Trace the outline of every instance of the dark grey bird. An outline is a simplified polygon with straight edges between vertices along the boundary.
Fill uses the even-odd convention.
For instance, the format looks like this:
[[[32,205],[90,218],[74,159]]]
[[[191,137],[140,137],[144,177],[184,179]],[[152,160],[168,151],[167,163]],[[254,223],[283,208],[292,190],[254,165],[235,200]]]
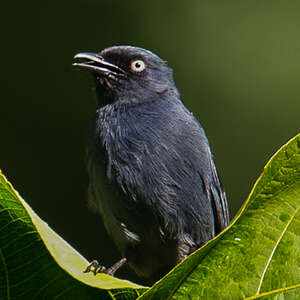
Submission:
[[[226,197],[217,173],[208,141],[203,129],[195,117],[183,104],[173,79],[172,69],[168,67],[164,61],[150,51],[141,48],[129,46],[116,46],[104,49],[101,53],[78,53],[74,59],[82,59],[75,66],[89,70],[95,80],[98,103],[95,119],[93,137],[88,156],[88,170],[90,179],[89,194],[89,202],[102,217],[106,230],[120,251],[122,259],[114,265],[107,269],[94,261],[89,265],[86,271],[102,272],[113,275],[117,269],[127,263],[140,276],[153,282],[161,277],[184,258],[211,239],[228,225],[229,217]]]

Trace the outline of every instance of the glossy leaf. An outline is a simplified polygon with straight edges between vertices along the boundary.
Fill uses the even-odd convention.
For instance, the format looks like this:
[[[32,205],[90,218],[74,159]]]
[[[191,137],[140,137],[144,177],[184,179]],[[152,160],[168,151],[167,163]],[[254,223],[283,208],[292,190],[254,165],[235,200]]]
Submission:
[[[230,226],[222,233],[186,259],[138,299],[250,299],[300,299],[300,135],[297,135],[277,152],[267,164],[262,174],[256,183],[249,197],[239,213]]]
[[[144,291],[143,287],[128,281],[118,279],[102,274],[96,275],[82,273],[88,263],[83,257],[58,235],[43,221],[39,218],[29,206],[16,192],[0,171],[0,299],[123,299],[136,299]]]
[[[286,299],[296,299],[300,297],[300,134],[278,151],[266,166],[262,175],[256,183],[247,201],[231,225],[223,232],[185,260],[138,299]],[[0,177],[0,299],[135,299],[146,289],[133,283],[103,275],[82,274],[88,262],[36,215],[28,205],[16,192],[1,172]]]

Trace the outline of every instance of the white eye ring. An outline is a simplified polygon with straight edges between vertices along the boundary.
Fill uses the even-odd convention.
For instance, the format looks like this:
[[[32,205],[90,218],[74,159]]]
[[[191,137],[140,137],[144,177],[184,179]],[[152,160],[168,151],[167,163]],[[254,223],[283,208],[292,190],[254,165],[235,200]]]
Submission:
[[[131,62],[131,69],[135,72],[142,72],[146,67],[146,66],[144,62],[145,61],[139,60],[135,60]]]

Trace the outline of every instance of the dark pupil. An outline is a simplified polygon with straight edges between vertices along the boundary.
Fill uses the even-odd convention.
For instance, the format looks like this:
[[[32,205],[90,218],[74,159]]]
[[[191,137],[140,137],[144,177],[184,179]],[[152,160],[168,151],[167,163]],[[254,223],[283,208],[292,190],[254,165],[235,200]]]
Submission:
[[[138,70],[141,66],[142,65],[138,62],[137,63],[136,61],[135,66]]]

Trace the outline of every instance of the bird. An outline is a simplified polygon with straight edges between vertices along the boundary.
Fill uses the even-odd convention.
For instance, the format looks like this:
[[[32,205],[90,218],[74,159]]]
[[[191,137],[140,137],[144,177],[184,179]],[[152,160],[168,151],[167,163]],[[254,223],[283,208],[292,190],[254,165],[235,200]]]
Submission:
[[[90,263],[84,272],[105,273],[112,276],[122,266],[127,265],[134,270],[136,274],[152,283],[161,278],[177,264],[228,226],[229,222],[228,206],[225,192],[217,172],[208,140],[203,128],[193,114],[183,103],[173,78],[173,70],[157,55],[148,50],[133,46],[111,46],[99,52],[80,52],[74,56],[73,66],[90,71],[94,80],[97,97],[97,107],[93,123],[92,136],[87,153],[87,167],[89,178],[88,201],[93,210],[100,214],[108,234],[119,250],[121,259],[109,268],[101,265],[95,260]]]

